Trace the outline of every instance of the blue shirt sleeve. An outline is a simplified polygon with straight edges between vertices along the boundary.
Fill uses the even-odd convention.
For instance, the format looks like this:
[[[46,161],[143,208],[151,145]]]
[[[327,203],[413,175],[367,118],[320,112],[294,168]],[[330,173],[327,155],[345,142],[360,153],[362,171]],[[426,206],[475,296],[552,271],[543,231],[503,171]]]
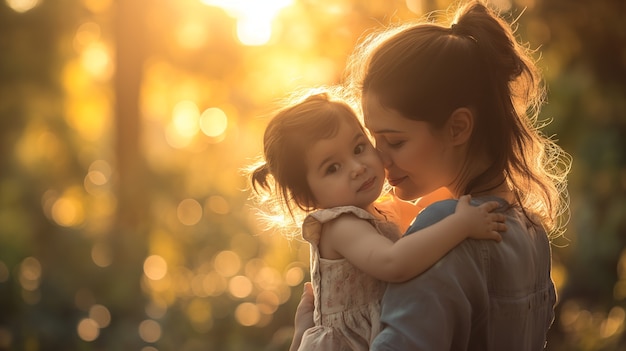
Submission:
[[[440,221],[449,215],[455,213],[456,206],[458,201],[453,199],[448,199],[433,203],[427,207],[419,214],[411,225],[406,231],[405,235],[408,235],[412,233],[425,228]]]

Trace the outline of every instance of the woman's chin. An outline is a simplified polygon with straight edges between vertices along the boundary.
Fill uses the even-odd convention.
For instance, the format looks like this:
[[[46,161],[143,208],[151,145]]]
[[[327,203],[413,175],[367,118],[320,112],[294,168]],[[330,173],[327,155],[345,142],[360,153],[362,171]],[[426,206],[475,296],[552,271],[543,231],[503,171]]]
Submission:
[[[416,199],[421,196],[414,190],[416,189],[409,189],[397,187],[393,188],[394,195],[398,198],[405,201],[411,201]]]

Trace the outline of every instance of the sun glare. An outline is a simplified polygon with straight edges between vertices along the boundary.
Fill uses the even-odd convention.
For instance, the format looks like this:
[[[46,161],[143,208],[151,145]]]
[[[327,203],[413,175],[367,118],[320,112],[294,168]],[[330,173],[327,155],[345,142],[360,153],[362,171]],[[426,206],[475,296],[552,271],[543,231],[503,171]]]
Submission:
[[[237,20],[237,38],[242,44],[250,46],[258,46],[267,44],[270,40],[272,35],[272,22],[280,11],[293,3],[293,0],[273,0],[269,1],[247,0],[200,0],[206,5],[218,7],[224,9],[226,13]]]

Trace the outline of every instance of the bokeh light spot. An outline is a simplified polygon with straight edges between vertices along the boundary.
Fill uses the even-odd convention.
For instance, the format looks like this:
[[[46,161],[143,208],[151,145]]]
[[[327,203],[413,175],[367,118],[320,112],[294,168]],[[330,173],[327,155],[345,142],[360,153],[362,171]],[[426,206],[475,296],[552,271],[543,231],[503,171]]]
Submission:
[[[98,266],[103,268],[111,265],[112,261],[112,254],[109,246],[103,243],[97,243],[92,246],[91,255],[92,261]]]
[[[272,32],[271,22],[269,22],[265,19],[261,18],[248,18],[244,19],[240,19],[237,23],[237,37],[242,44],[249,46],[258,46],[267,44],[271,38]]]
[[[162,332],[160,324],[153,320],[149,319],[143,321],[139,324],[139,328],[138,332],[142,340],[149,343],[153,343],[157,341],[161,338],[161,334]]]
[[[71,227],[80,225],[84,219],[84,212],[82,204],[76,197],[70,196],[63,196],[55,201],[52,207],[51,212],[52,219],[59,225],[66,227]]]
[[[80,338],[85,341],[90,342],[95,340],[98,338],[100,331],[97,322],[89,318],[85,318],[80,321],[77,327],[77,332]]]
[[[81,64],[85,71],[95,78],[102,80],[107,80],[112,76],[113,70],[113,64],[109,48],[103,42],[95,42],[87,45],[81,54]]]
[[[269,315],[273,314],[277,309],[280,303],[279,297],[274,292],[265,290],[265,291],[260,292],[257,296],[256,302],[260,312],[264,314]]]
[[[213,270],[212,272],[210,272],[204,277],[202,282],[203,288],[207,295],[212,296],[219,296],[225,291],[227,287],[227,283],[224,277]]]
[[[101,28],[97,23],[93,22],[86,22],[81,24],[76,32],[75,41],[78,46],[83,47],[88,45],[99,40],[101,35]]]
[[[194,199],[183,199],[179,204],[177,208],[177,217],[181,223],[188,226],[192,226],[198,223],[202,217],[203,212],[202,207],[198,201]]]
[[[197,133],[199,128],[198,123],[199,116],[200,114],[197,105],[191,101],[185,100],[176,104],[173,110],[172,117],[172,122],[175,129],[178,134],[184,137],[189,138],[193,137]]]
[[[224,197],[218,195],[214,195],[210,196],[207,200],[206,205],[212,212],[222,215],[227,215],[230,211],[230,206],[228,202]]]
[[[40,1],[41,0],[5,0],[6,4],[12,9],[17,12],[21,13],[26,12],[30,10],[39,5]]]
[[[218,108],[209,108],[204,111],[200,117],[200,128],[205,135],[215,138],[218,137],[224,133],[228,125],[228,120],[227,116],[224,111]]]
[[[252,283],[249,278],[239,275],[241,276],[236,276],[229,280],[229,291],[231,295],[237,298],[244,298],[250,295],[253,287]]]
[[[164,258],[158,255],[152,255],[147,257],[144,263],[144,273],[149,279],[154,280],[159,280],[164,278],[167,273],[167,263]]]
[[[39,286],[40,279],[42,274],[42,268],[40,262],[36,258],[32,257],[26,257],[22,262],[20,266],[20,274],[19,279],[22,286],[25,290],[32,291],[36,290]]]
[[[241,260],[237,253],[230,251],[223,251],[216,255],[214,265],[215,269],[218,273],[224,277],[230,277],[236,274],[240,270],[241,266]]]
[[[237,306],[235,310],[235,318],[241,325],[246,326],[252,326],[256,324],[260,321],[261,316],[260,312],[258,308],[255,304],[249,302],[245,302]]]
[[[285,274],[285,283],[290,286],[296,286],[300,284],[304,278],[304,272],[302,268],[300,267],[290,267]]]
[[[100,13],[105,11],[109,9],[113,0],[82,0],[84,6],[92,12],[95,13]]]
[[[111,315],[109,311],[105,306],[98,304],[91,306],[89,313],[89,318],[93,320],[98,324],[99,328],[105,328],[110,324],[111,320]]]
[[[255,277],[255,281],[262,289],[267,290],[273,290],[277,288],[280,284],[282,280],[280,273],[275,269],[270,267],[262,267],[258,272]]]

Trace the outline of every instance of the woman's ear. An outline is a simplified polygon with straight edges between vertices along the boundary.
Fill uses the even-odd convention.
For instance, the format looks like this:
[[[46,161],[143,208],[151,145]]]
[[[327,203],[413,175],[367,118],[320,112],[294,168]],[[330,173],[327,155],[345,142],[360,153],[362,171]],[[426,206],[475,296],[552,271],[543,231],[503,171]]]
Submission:
[[[469,108],[464,107],[454,110],[452,113],[446,124],[446,128],[452,145],[460,145],[468,142],[473,132],[474,114]]]

